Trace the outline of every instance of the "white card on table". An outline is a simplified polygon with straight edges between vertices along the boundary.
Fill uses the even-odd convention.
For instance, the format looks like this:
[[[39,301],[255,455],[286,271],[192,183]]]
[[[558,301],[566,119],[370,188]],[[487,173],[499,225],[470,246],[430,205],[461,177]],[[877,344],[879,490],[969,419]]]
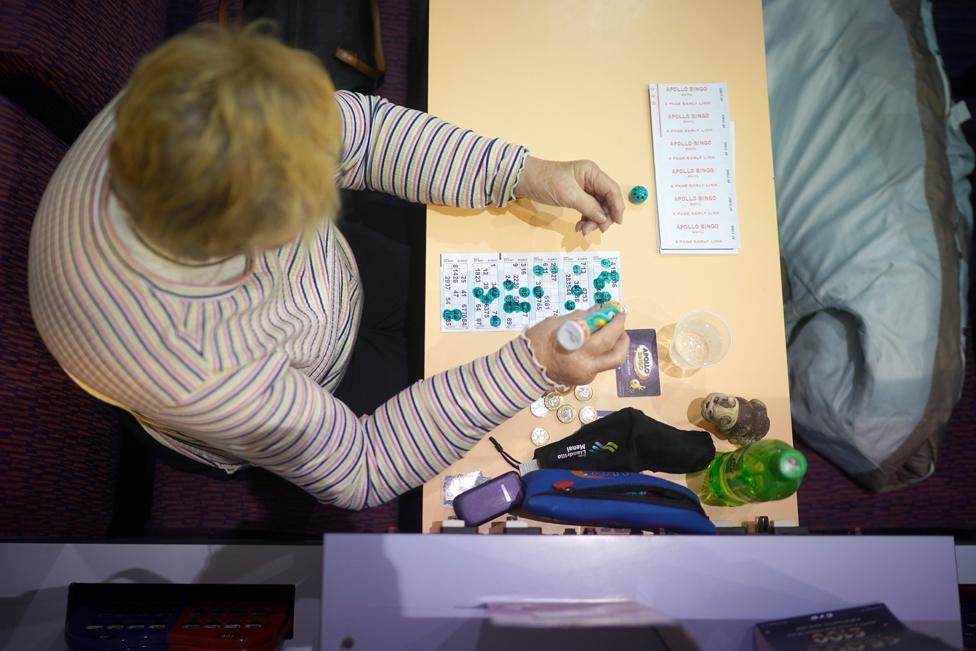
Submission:
[[[659,247],[660,253],[694,253],[733,254],[738,252],[740,239],[735,194],[733,159],[734,150],[733,133],[728,113],[728,93],[726,83],[702,84],[649,84],[656,191],[658,208]]]
[[[563,313],[559,300],[559,272],[562,258],[562,254],[556,253],[531,254],[531,266],[529,271],[532,284],[532,296],[531,300],[534,307],[533,314],[533,324],[551,316],[555,316]],[[538,296],[541,290],[542,295]]]
[[[620,254],[614,250],[582,253],[482,253],[441,255],[441,294],[440,309],[441,331],[448,332],[519,331],[549,317],[591,307],[595,302],[620,301]]]
[[[502,294],[499,285],[499,277],[500,264],[499,255],[475,255],[470,258],[469,277],[470,284],[469,299],[470,329],[477,330],[487,330],[498,329],[500,323],[499,310],[499,301],[494,298]]]
[[[468,313],[469,283],[469,261],[468,256],[462,255],[453,256],[443,255],[441,259],[441,322],[443,331],[465,331],[469,329]]]
[[[508,330],[520,330],[531,325],[534,321],[534,314],[522,310],[514,311],[505,311],[504,306],[508,296],[513,301],[518,299],[520,304],[531,300],[519,296],[524,287],[530,293],[533,285],[531,269],[531,258],[526,254],[503,254],[503,288],[502,299],[499,303],[500,315],[502,323],[501,329]]]

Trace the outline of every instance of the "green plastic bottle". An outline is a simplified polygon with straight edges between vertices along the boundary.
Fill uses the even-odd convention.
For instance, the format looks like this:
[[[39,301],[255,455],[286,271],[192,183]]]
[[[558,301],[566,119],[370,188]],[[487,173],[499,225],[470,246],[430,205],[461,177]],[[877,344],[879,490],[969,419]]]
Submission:
[[[807,469],[807,460],[803,454],[780,440],[766,439],[730,452],[717,454],[706,470],[701,495],[702,501],[708,504],[736,506],[751,502],[759,502],[783,499],[796,492]]]

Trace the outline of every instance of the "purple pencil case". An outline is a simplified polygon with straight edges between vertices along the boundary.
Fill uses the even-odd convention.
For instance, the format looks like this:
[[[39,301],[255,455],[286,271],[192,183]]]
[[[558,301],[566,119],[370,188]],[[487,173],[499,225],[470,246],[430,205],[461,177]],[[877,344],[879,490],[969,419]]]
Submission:
[[[512,471],[499,476],[456,496],[453,501],[453,507],[458,518],[463,520],[466,526],[478,526],[510,511],[518,507],[521,503],[524,495],[521,478],[518,472]]]

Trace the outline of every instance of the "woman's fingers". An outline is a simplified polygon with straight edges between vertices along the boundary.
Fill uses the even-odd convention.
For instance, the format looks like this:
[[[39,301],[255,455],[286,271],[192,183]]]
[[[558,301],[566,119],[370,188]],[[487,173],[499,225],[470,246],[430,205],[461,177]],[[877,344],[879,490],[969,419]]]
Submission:
[[[600,371],[619,368],[625,362],[630,342],[629,335],[624,331],[622,335],[618,338],[610,350],[595,358],[596,366],[597,370]]]
[[[613,317],[607,324],[592,334],[589,341],[587,342],[587,346],[592,346],[595,353],[601,354],[612,349],[616,343],[625,333],[626,313],[622,312]]]
[[[624,203],[620,186],[607,174],[596,165],[591,163],[593,169],[589,169],[583,188],[598,200],[606,213],[614,223],[623,223]]]

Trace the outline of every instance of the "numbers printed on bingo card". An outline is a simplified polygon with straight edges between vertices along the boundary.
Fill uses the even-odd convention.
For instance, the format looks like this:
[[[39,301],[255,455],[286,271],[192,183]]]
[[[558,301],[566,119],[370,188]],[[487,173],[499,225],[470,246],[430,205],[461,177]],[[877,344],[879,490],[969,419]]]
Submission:
[[[547,318],[586,308],[612,300],[621,300],[620,252],[600,251],[583,254],[550,253],[514,253],[446,254],[441,256],[441,331],[446,332],[462,332],[519,331]]]

